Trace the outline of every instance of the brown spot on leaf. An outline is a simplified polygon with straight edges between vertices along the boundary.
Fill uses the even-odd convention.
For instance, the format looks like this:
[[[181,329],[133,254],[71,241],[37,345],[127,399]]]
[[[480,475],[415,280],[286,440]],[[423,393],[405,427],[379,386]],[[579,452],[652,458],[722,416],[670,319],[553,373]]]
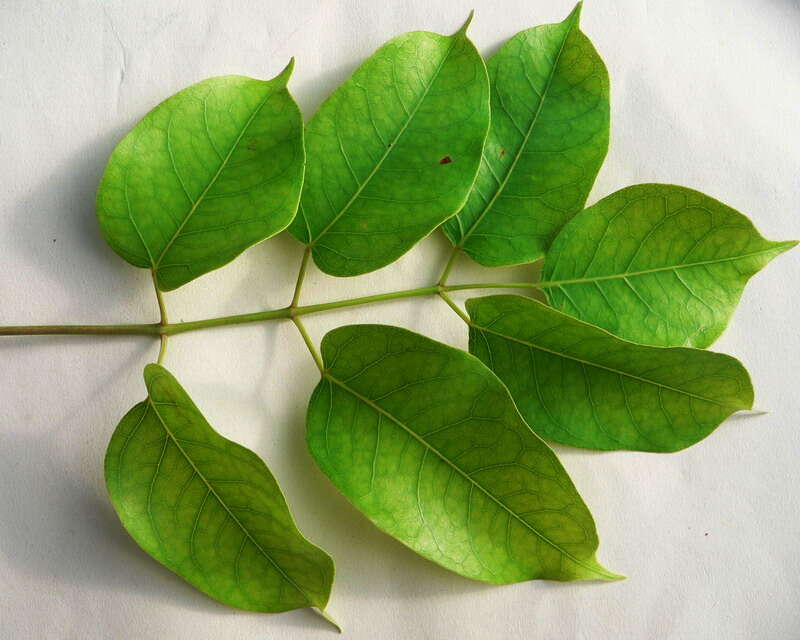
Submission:
[[[506,150],[504,147],[500,152],[500,156],[501,158],[505,156],[507,151]]]
[[[439,162],[440,165],[445,165],[450,163],[453,162],[452,158],[449,156],[444,156]]]

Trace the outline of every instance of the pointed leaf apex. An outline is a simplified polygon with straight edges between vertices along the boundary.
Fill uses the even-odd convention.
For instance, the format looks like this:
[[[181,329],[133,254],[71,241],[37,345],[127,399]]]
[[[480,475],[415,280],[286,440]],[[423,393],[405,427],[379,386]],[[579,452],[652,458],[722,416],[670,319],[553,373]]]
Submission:
[[[581,12],[583,4],[582,0],[575,5],[575,6],[569,15],[564,22],[570,22],[575,24],[576,27],[579,24]]]
[[[594,556],[589,562],[589,568],[597,575],[598,579],[605,581],[618,581],[626,579],[626,576],[612,572],[600,564]]]
[[[773,257],[777,257],[777,256],[786,252],[796,247],[800,241],[792,240],[787,241],[777,241],[773,243],[773,246],[776,251]]]
[[[335,628],[339,634],[343,634],[343,630],[341,627],[329,613],[324,609],[316,607],[312,607],[312,610],[323,618]]]
[[[469,27],[474,16],[474,9],[469,12],[468,17],[461,27],[452,35],[457,36],[465,35],[468,28]]]
[[[284,86],[287,84],[292,74],[295,64],[295,58],[291,57],[288,63],[285,67],[272,81],[279,81]]]
[[[607,581],[617,581],[626,580],[627,576],[621,574],[617,574],[609,571],[608,570],[603,579]]]

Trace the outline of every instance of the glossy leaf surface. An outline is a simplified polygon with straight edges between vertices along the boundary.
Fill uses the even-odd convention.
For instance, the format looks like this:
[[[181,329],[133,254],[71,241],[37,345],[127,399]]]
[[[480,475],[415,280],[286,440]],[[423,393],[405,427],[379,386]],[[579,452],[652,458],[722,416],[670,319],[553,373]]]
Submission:
[[[503,295],[471,299],[466,304],[472,323],[470,330],[470,350],[492,369],[507,386],[522,415],[537,433],[547,439],[575,446],[601,450],[624,449],[663,452],[681,450],[706,437],[730,414],[753,407],[753,391],[747,371],[736,359],[726,355],[696,349],[652,347],[624,341],[602,330],[525,297]]]
[[[604,64],[591,43],[578,27],[580,8],[579,4],[563,23],[540,26],[520,32],[503,45],[487,62],[492,92],[492,121],[477,179],[465,207],[442,227],[450,240],[478,262],[488,267],[525,263],[541,258],[557,233],[568,220],[582,209],[607,151],[609,134],[609,80]]]
[[[491,371],[469,354],[403,329],[382,325],[356,325],[334,329],[321,342],[325,372],[310,401],[307,419],[307,443],[316,462],[348,499],[381,528],[423,556],[467,577],[500,584],[539,578],[558,580],[619,578],[596,563],[595,554],[598,542],[593,519],[554,453],[522,420],[505,388]]]
[[[208,79],[175,94],[146,115],[122,140],[112,154],[100,185],[97,198],[97,215],[105,238],[119,255],[135,266],[154,270],[161,290],[172,290],[231,261],[244,250],[286,228],[296,213],[303,179],[304,163],[302,115],[286,87],[293,66],[292,62],[279,76],[268,82],[240,76],[227,76]]]
[[[325,608],[335,572],[331,558],[300,535],[275,479],[258,455],[216,433],[172,375],[165,368],[152,364],[144,369],[149,398],[138,404],[123,418],[110,441],[105,464],[106,482],[113,505],[126,529],[143,549],[161,563],[210,596],[230,606],[254,611],[275,612],[307,607]]]
[[[627,339],[648,344],[707,347],[722,333],[735,309],[747,281],[773,258],[794,246],[797,242],[774,242],[764,239],[745,216],[716,200],[694,190],[670,185],[644,184],[625,188],[607,197],[578,215],[560,233],[548,253],[542,272],[543,280],[556,283],[545,288],[550,303],[557,308]]]
[[[308,163],[300,211],[290,230],[300,241],[312,247],[314,260],[322,271],[337,276],[351,276],[369,272],[391,263],[463,206],[477,170],[489,122],[489,91],[485,65],[473,44],[466,37],[466,25],[457,33],[448,37],[426,32],[409,32],[389,42],[368,59],[326,100],[307,126],[306,139]]]

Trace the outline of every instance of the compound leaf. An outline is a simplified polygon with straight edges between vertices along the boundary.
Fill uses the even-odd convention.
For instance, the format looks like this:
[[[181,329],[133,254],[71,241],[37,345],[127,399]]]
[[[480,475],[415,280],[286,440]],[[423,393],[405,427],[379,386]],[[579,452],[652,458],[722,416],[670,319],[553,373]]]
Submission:
[[[125,528],[142,548],[162,564],[216,600],[234,607],[256,611],[277,612],[306,607],[325,608],[335,572],[331,557],[300,535],[275,479],[258,455],[216,433],[172,375],[165,368],[151,363],[144,370],[148,399],[136,405],[121,421],[111,439],[105,461],[106,481],[111,500]]]
[[[660,452],[680,451],[706,437],[730,414],[753,407],[753,391],[748,373],[736,359],[726,355],[690,348],[645,346],[628,342],[529,298],[509,294],[471,299],[466,304],[471,319],[469,349],[490,367],[507,386],[521,413],[535,431],[544,438],[570,445],[600,450],[629,449]]]
[[[522,420],[504,386],[491,371],[469,354],[403,329],[381,325],[356,325],[334,329],[321,342],[325,372],[310,401],[307,418],[307,440],[312,456],[343,494],[381,528],[423,556],[466,577],[501,584],[539,578],[559,580],[620,578],[600,566],[595,558],[598,541],[593,518],[554,453]]]
[[[97,214],[102,232],[113,249],[130,264],[155,271],[160,290],[172,290],[235,259],[242,251],[286,228],[296,213],[303,179],[304,163],[302,115],[286,87],[294,61],[278,76],[268,82],[240,76],[214,77],[182,90],[153,109],[124,137],[112,154],[100,184],[97,199]]]
[[[579,29],[580,3],[565,21],[522,31],[510,39],[487,62],[492,94],[492,120],[478,176],[465,207],[442,227],[454,246],[460,246],[476,261],[489,267],[525,263],[541,258],[557,233],[568,220],[582,209],[607,151],[610,119],[608,74],[603,62],[589,40]]]
[[[574,218],[557,237],[546,257],[542,278],[549,283],[545,290],[552,306],[630,340],[653,345],[707,347],[722,333],[735,309],[747,281],[777,255],[795,246],[797,242],[772,242],[763,238],[747,217],[718,201],[694,190],[673,185],[643,184],[625,188],[603,199]]]
[[[322,271],[335,276],[351,276],[369,272],[391,263],[463,206],[476,174],[489,124],[489,90],[484,61],[466,35],[467,22],[458,33],[448,37],[426,32],[409,32],[390,41],[369,58],[326,100],[307,126],[306,139],[308,162],[300,212],[289,231],[312,249],[315,262]]]

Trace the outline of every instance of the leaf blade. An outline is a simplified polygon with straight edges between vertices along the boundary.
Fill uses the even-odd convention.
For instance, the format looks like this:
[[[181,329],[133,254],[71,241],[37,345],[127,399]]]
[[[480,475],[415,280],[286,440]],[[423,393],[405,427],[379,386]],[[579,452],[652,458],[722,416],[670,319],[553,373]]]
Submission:
[[[606,197],[574,218],[559,235],[548,253],[542,272],[543,280],[555,283],[545,289],[549,301],[554,307],[630,340],[654,345],[707,347],[722,333],[735,309],[747,281],[777,255],[795,246],[797,242],[774,242],[765,240],[746,217],[728,206],[697,191],[673,185],[645,184],[625,188]]]
[[[240,76],[224,76],[207,79],[178,92],[153,109],[125,136],[112,153],[97,194],[97,215],[104,237],[120,256],[135,266],[154,270],[161,290],[172,290],[203,274],[227,264],[245,250],[284,229],[296,215],[304,169],[302,115],[286,87],[293,67],[293,61],[273,80],[262,81]]]
[[[530,262],[540,258],[565,222],[581,210],[607,152],[610,116],[608,75],[602,60],[587,37],[579,29],[580,2],[563,22],[525,30],[512,37],[487,62],[492,92],[492,122],[475,185],[464,208],[441,227],[451,241],[483,266],[506,266]]]
[[[307,440],[312,456],[343,494],[378,526],[423,556],[469,578],[500,584],[536,578],[557,579],[618,579],[596,561],[597,537],[591,515],[554,454],[522,421],[504,387],[491,372],[468,354],[403,329],[382,325],[355,325],[332,330],[322,341],[325,373],[309,402]]]
[[[325,609],[335,572],[329,555],[306,540],[297,529],[276,480],[258,456],[214,431],[176,380],[165,368],[151,364],[144,369],[149,398],[135,406],[121,421],[110,441],[104,465],[108,493],[124,527],[149,555],[211,597],[235,608],[274,613],[309,606]]]
[[[401,256],[463,205],[477,170],[489,122],[488,80],[483,60],[465,34],[469,21],[452,37],[425,32],[410,32],[388,42],[367,60],[323,104],[308,124],[306,135],[308,164],[300,211],[289,232],[312,249],[316,265],[328,275],[351,276],[381,268]],[[458,91],[458,101],[451,99]]]
[[[521,413],[535,431],[547,439],[578,447],[605,450],[625,449],[658,452],[672,452],[688,447],[708,436],[723,420],[736,411],[752,409],[753,389],[747,372],[738,361],[728,355],[681,347],[654,347],[631,343],[528,298],[502,295],[469,299],[466,306],[472,322],[470,329],[470,351],[490,367],[507,386]]]

